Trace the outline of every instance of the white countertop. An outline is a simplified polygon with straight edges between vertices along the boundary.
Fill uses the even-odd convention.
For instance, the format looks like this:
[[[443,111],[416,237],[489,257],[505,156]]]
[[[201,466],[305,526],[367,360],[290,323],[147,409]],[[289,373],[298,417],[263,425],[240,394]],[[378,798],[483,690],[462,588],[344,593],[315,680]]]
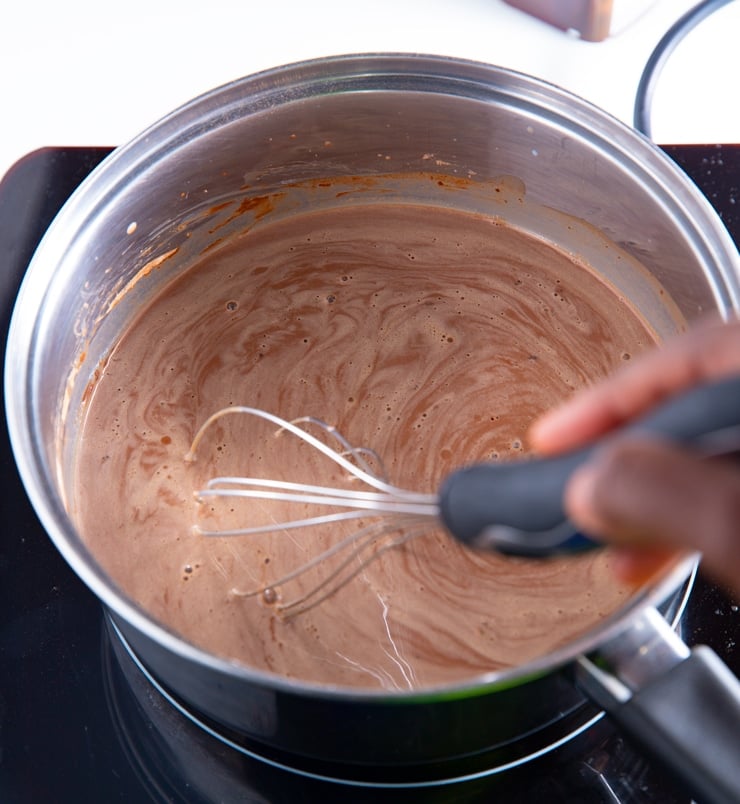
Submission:
[[[46,145],[116,145],[124,142],[190,98],[243,75],[297,60],[353,52],[422,52],[485,61],[539,76],[584,97],[631,125],[634,94],[645,62],[664,33],[697,0],[657,0],[627,3],[626,17],[637,19],[601,43],[589,43],[553,28],[499,0],[379,0],[369,3],[333,0],[268,2],[249,0],[178,0],[132,0],[118,4],[101,4],[90,0],[42,1],[38,3],[15,3],[3,9],[0,27],[0,107],[4,111],[0,144],[0,177],[23,154]],[[740,142],[736,49],[740,44],[740,3],[736,0],[702,23],[675,51],[661,76],[654,106],[653,135],[658,143]]]

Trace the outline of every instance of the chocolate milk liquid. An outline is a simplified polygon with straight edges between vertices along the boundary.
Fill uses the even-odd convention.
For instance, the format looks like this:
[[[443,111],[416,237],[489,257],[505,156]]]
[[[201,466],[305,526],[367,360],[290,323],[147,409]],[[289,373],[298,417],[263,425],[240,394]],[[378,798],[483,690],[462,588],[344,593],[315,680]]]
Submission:
[[[74,517],[90,549],[117,585],[165,626],[202,648],[257,669],[308,682],[363,688],[416,689],[460,681],[485,672],[518,665],[562,645],[595,626],[627,600],[633,590],[614,581],[608,549],[575,558],[535,561],[470,552],[434,526],[381,556],[315,609],[289,619],[280,618],[264,599],[243,594],[275,580],[339,539],[348,527],[332,526],[254,536],[207,538],[193,533],[193,523],[204,516],[213,524],[296,516],[277,506],[203,509],[192,493],[213,475],[257,475],[316,483],[330,481],[334,467],[294,440],[274,437],[274,427],[249,418],[224,417],[202,441],[195,464],[183,461],[196,430],[215,410],[232,405],[256,406],[287,419],[313,415],[338,428],[352,444],[370,447],[382,456],[392,484],[432,493],[448,471],[470,461],[522,459],[528,453],[527,430],[534,418],[578,389],[606,375],[655,342],[657,336],[630,300],[581,258],[502,219],[439,207],[378,201],[269,218],[207,251],[139,311],[106,359],[90,392],[76,455]],[[319,582],[326,567],[298,582],[292,596]]]

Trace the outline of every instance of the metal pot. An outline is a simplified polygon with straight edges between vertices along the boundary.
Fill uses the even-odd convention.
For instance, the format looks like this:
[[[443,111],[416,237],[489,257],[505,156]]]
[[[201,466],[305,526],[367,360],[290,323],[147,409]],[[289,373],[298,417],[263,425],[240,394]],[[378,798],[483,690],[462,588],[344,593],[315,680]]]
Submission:
[[[513,174],[550,235],[563,214],[581,220],[629,257],[635,258],[675,301],[678,316],[689,322],[708,310],[740,310],[740,268],[735,247],[712,209],[690,181],[649,141],[583,101],[532,78],[482,64],[425,56],[374,55],[332,58],[282,68],[237,81],[187,104],[111,155],[74,194],[45,236],[24,280],[11,324],[6,363],[6,407],[14,454],[33,505],[57,548],[108,609],[120,632],[146,668],[180,700],[254,744],[293,757],[294,765],[330,763],[344,778],[384,777],[389,784],[429,779],[433,762],[449,777],[505,766],[526,750],[551,743],[554,724],[564,723],[566,735],[587,727],[600,713],[589,700],[609,711],[708,800],[738,800],[740,791],[732,748],[740,719],[740,692],[732,674],[701,650],[690,653],[657,609],[673,601],[697,563],[693,559],[674,564],[597,629],[561,649],[521,667],[422,692],[365,692],[292,682],[211,656],[163,628],[117,589],[89,553],[67,513],[69,467],[78,423],[74,415],[97,365],[137,307],[217,237],[225,237],[237,223],[218,217],[220,201],[265,196],[284,185],[342,177],[395,176],[386,189],[401,195],[416,184],[401,179],[434,171],[465,182],[468,191],[433,200],[486,210],[485,181]],[[630,299],[651,314],[650,281]],[[674,323],[658,317],[651,322],[659,334],[669,334]],[[705,695],[721,697],[722,707],[705,708]],[[616,267],[609,280],[620,284]]]

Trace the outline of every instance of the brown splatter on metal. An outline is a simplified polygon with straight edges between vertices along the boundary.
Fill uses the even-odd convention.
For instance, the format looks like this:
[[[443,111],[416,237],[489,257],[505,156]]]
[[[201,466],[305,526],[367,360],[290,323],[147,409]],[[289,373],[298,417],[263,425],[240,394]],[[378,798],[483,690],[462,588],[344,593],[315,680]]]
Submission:
[[[244,198],[230,215],[222,221],[214,225],[208,232],[213,234],[229,224],[239,217],[247,213],[253,213],[254,221],[257,221],[274,210],[278,200],[284,196],[284,192],[280,192],[269,195],[257,196]]]

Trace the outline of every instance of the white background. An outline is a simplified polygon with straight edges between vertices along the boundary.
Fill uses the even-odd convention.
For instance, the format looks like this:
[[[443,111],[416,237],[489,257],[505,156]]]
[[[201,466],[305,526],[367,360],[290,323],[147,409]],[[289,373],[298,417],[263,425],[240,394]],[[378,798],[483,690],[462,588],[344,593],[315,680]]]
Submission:
[[[461,57],[497,64],[541,77],[572,91],[631,124],[634,94],[645,62],[665,31],[697,0],[614,0],[616,32],[602,43],[588,43],[545,24],[498,0],[323,0],[200,0],[130,0],[121,4],[86,0],[4,2],[0,15],[0,176],[24,153],[46,145],[116,145],[126,141],[165,114],[196,95],[241,76],[296,60],[344,53],[378,51],[421,52]],[[657,142],[740,142],[739,77],[737,50],[740,46],[740,2],[736,0],[703,23],[676,50],[659,81],[652,131]]]

